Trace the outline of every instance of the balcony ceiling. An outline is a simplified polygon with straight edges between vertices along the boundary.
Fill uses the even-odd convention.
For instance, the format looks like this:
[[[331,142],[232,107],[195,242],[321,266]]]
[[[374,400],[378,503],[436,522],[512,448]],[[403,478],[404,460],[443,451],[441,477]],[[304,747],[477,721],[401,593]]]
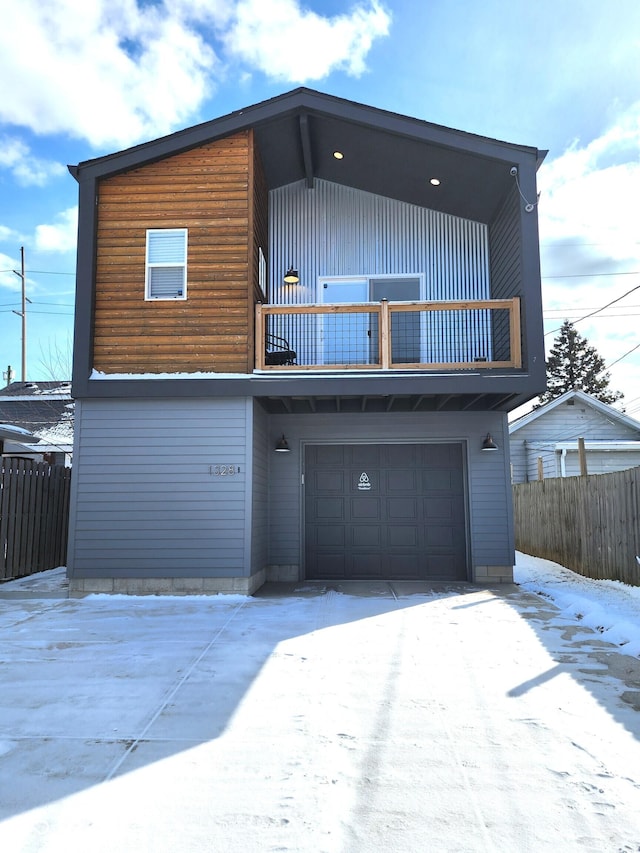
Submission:
[[[270,414],[327,414],[350,413],[383,413],[492,411],[510,412],[521,404],[521,398],[515,394],[408,394],[386,395],[323,395],[277,396],[273,395],[258,398],[265,410]]]
[[[140,166],[250,128],[254,128],[269,190],[304,179],[311,189],[316,178],[334,182],[368,192],[482,222],[490,222],[498,206],[515,181],[509,170],[516,165],[521,175],[534,173],[545,154],[534,148],[501,142],[392,113],[302,88],[222,117],[127,150],[70,167],[70,171],[79,180],[85,176],[99,178]],[[334,158],[335,151],[343,153],[343,159]],[[436,178],[440,183],[436,187],[429,182]]]
[[[489,222],[515,180],[510,174],[513,157],[500,161],[412,136],[402,135],[376,124],[369,125],[312,111],[305,111],[281,117],[255,129],[270,190],[305,179],[310,187],[317,178],[389,198],[482,222]],[[440,180],[439,186],[431,185],[431,179]],[[342,160],[334,157],[336,151],[344,155]],[[456,135],[452,132],[452,144]]]

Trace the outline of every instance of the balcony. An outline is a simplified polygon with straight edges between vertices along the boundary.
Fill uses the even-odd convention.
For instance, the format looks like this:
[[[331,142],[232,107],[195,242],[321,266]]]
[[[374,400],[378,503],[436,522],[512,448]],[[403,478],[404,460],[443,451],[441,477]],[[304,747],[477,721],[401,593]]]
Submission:
[[[255,369],[259,371],[459,371],[522,368],[522,354],[520,324],[520,299],[448,301],[444,302],[397,302],[321,304],[256,304],[256,350]]]

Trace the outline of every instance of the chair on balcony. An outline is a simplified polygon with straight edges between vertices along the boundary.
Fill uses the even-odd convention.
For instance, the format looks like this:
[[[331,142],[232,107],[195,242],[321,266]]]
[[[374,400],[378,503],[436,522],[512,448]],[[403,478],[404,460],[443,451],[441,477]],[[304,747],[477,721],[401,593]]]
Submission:
[[[267,334],[265,343],[266,347],[265,356],[265,365],[277,366],[278,365],[292,365],[296,364],[297,353],[291,349],[289,343],[285,338],[275,335]]]

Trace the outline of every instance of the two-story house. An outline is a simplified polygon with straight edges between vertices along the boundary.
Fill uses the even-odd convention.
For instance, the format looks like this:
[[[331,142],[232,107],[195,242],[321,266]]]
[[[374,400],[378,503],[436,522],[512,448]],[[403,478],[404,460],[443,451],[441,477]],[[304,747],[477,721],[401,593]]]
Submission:
[[[149,143],[70,167],[79,184],[80,213],[73,395],[76,400],[76,435],[68,569],[72,592],[253,592],[267,579],[395,579],[511,581],[514,558],[507,413],[542,392],[545,382],[535,175],[545,152],[472,135],[305,89],[297,90]]]

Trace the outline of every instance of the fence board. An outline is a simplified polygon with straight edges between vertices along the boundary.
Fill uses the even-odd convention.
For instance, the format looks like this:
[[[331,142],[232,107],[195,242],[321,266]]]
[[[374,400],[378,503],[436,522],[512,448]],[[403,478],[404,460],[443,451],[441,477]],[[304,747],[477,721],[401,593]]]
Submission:
[[[554,561],[590,578],[616,580],[640,587],[640,467],[606,474],[550,479],[513,485],[516,548],[522,552]]]
[[[72,470],[59,466],[52,466],[31,460],[4,458],[0,471],[0,581],[23,576],[56,567],[65,563],[68,526],[70,479]]]

